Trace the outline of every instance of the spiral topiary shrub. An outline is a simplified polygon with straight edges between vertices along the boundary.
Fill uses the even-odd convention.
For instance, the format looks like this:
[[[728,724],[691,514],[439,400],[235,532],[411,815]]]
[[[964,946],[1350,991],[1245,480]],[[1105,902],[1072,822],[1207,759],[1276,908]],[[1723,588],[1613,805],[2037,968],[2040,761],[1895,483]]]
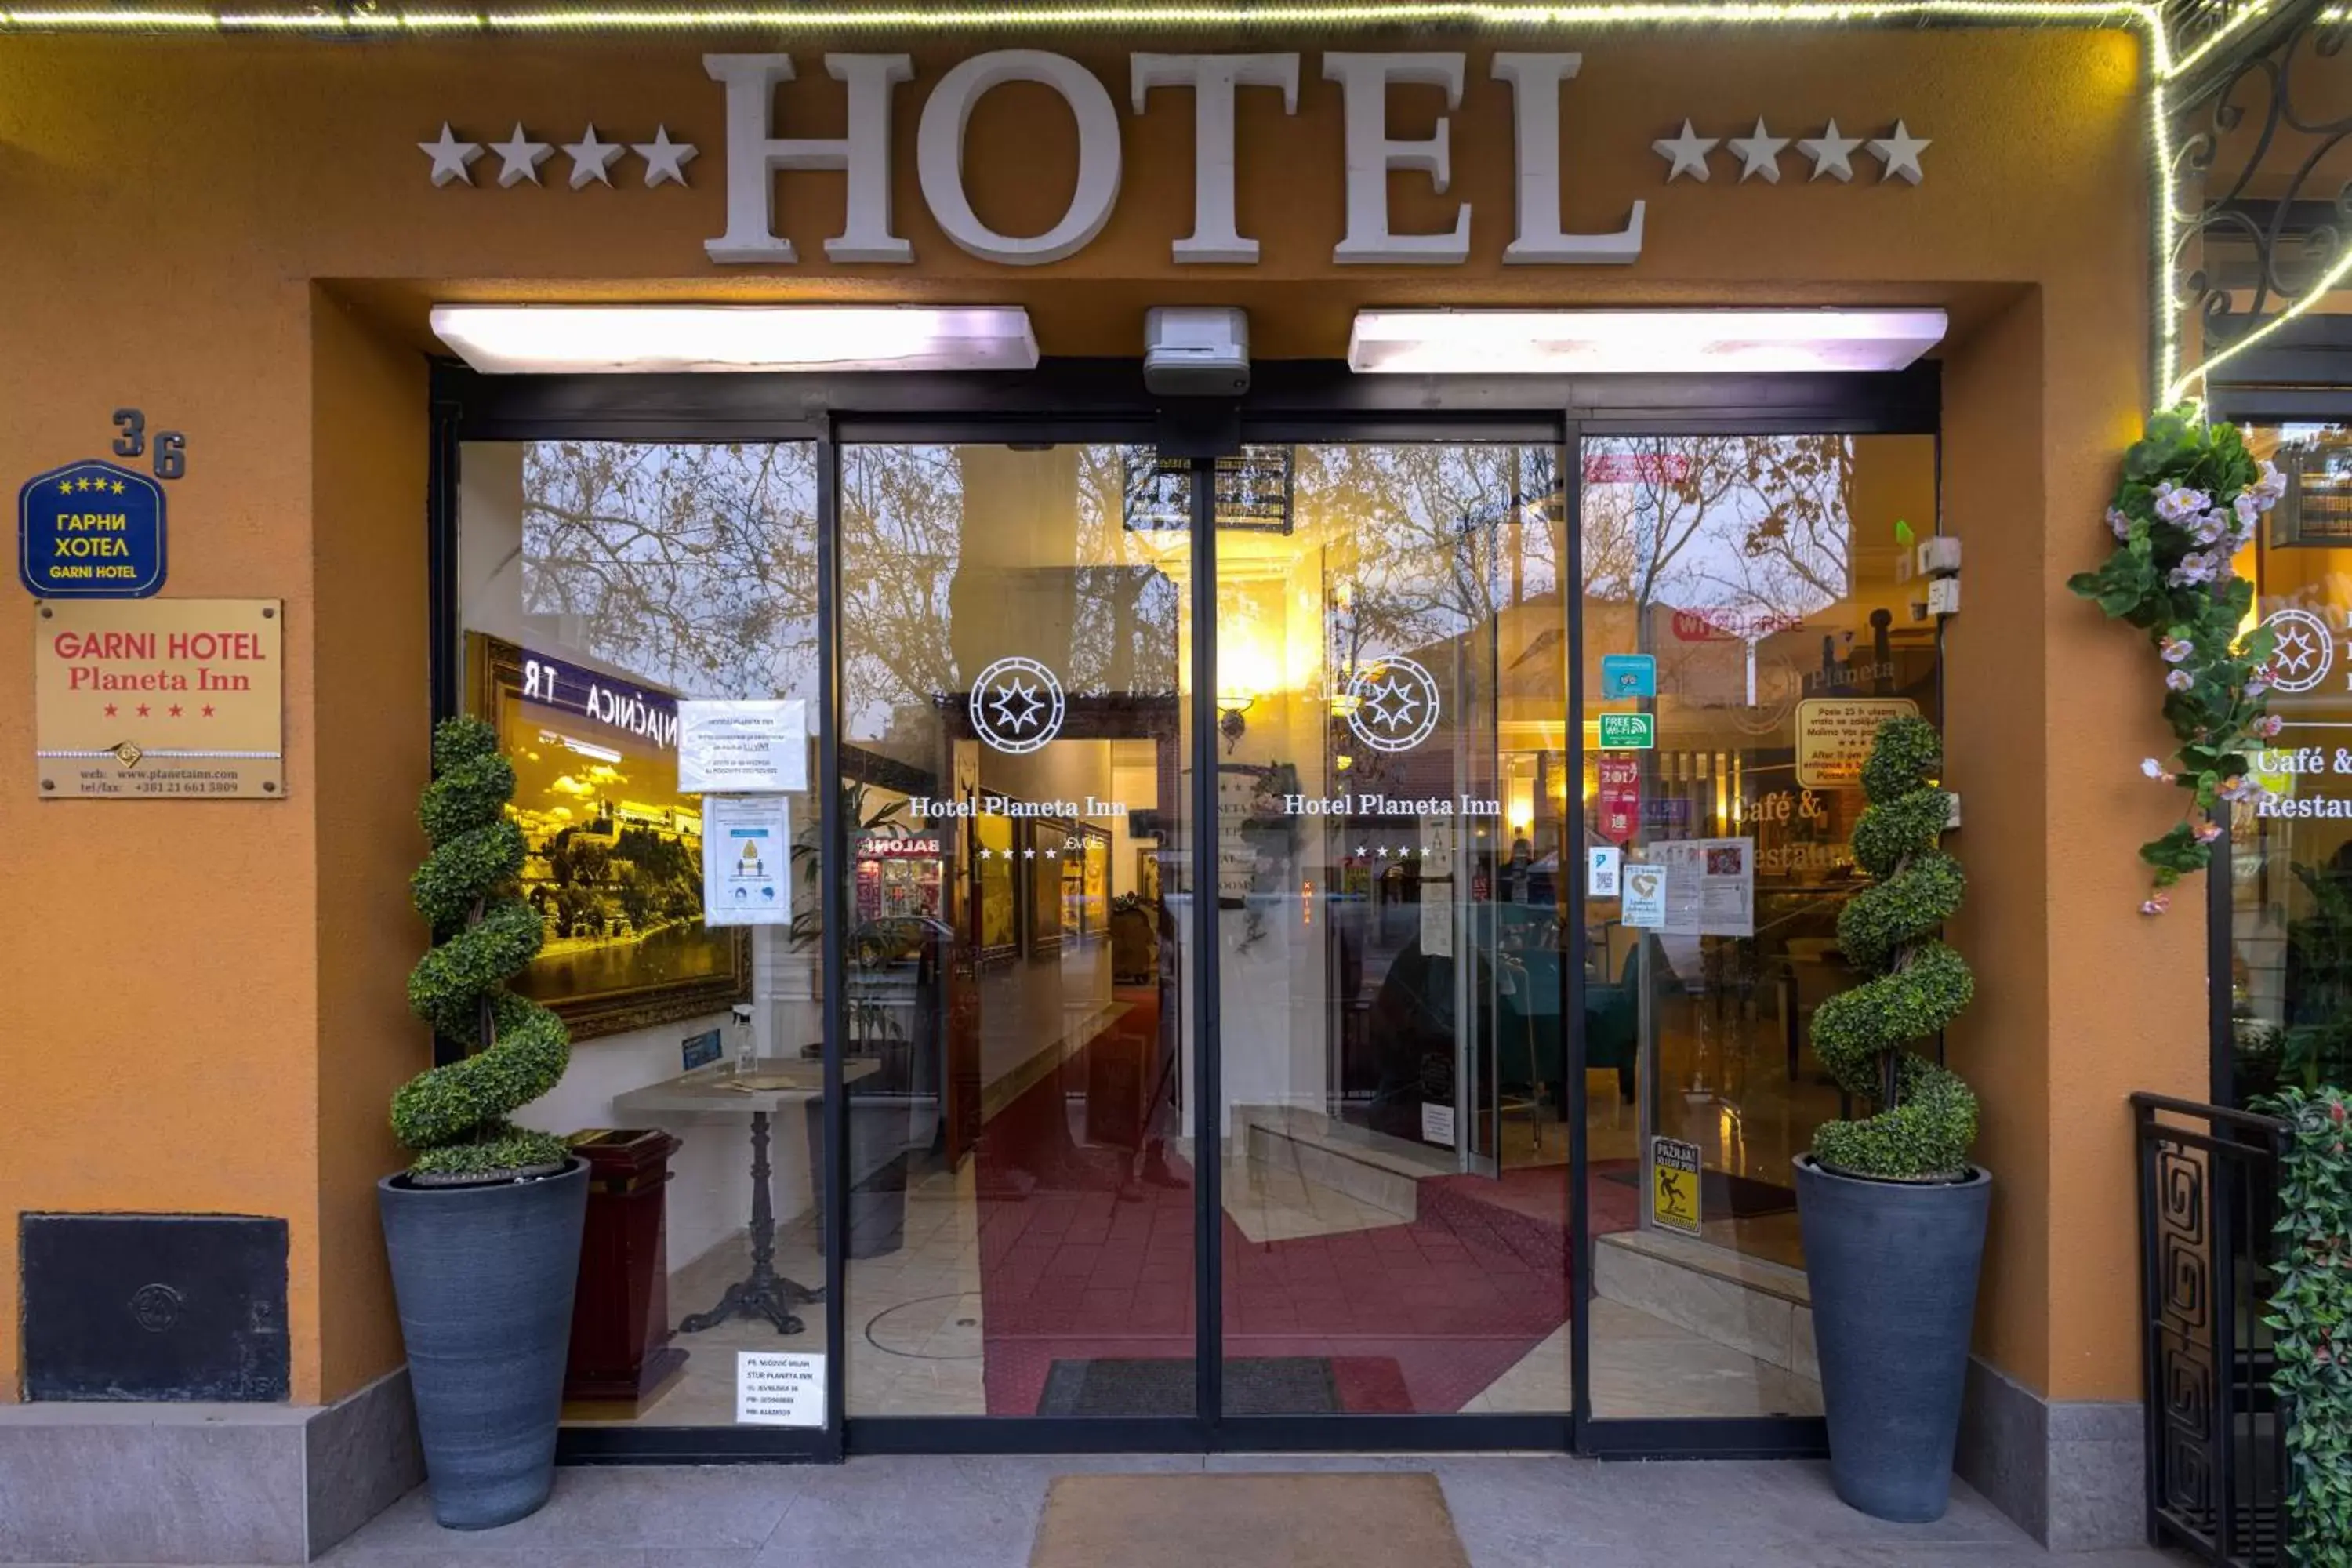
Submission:
[[[1839,943],[1851,962],[1873,977],[1823,1002],[1814,1015],[1814,1049],[1845,1091],[1878,1102],[1879,1112],[1864,1120],[1826,1122],[1816,1131],[1812,1152],[1822,1164],[1845,1174],[1898,1180],[1956,1178],[1965,1172],[1977,1129],[1977,1098],[1958,1076],[1906,1047],[1936,1037],[1973,998],[1973,976],[1962,958],[1935,934],[1959,907],[1965,880],[1958,861],[1938,847],[1949,820],[1950,796],[1936,785],[1942,760],[1939,736],[1924,719],[1902,716],[1881,725],[1861,774],[1867,805],[1852,835],[1855,859],[1874,881],[1847,902],[1837,921]]]
[[[419,1075],[394,1094],[391,1118],[394,1133],[416,1157],[410,1174],[426,1180],[496,1179],[535,1168],[562,1167],[569,1152],[561,1137],[516,1128],[508,1119],[514,1110],[551,1089],[568,1063],[569,1031],[553,1012],[506,989],[505,981],[526,967],[542,944],[541,918],[515,890],[527,849],[520,827],[505,815],[517,781],[491,725],[461,717],[437,725],[433,741],[434,780],[423,795],[418,816],[433,848],[410,882],[414,905],[431,924],[435,945],[414,968],[408,982],[409,1006],[443,1039],[467,1056]]]

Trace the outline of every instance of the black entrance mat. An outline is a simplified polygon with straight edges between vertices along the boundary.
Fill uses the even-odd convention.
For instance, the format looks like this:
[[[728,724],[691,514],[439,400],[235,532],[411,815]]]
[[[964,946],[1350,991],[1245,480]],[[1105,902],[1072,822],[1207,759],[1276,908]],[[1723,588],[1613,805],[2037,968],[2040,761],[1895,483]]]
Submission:
[[[1054,1361],[1036,1410],[1036,1415],[1091,1417],[1191,1415],[1195,1411],[1196,1363],[1189,1358],[1104,1358]],[[1321,1356],[1227,1359],[1223,1367],[1223,1410],[1241,1415],[1338,1413],[1340,1409],[1331,1363]]]
[[[1703,1218],[1754,1218],[1793,1211],[1797,1205],[1793,1189],[1750,1178],[1713,1170],[1702,1171],[1701,1213]],[[1628,1187],[1638,1188],[1641,1181],[1640,1167],[1603,1172],[1601,1178]]]

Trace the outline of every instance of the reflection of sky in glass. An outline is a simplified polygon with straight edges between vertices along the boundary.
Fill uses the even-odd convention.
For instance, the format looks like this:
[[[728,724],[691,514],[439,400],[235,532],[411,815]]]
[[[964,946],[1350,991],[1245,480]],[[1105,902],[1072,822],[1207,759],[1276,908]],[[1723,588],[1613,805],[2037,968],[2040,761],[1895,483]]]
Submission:
[[[1041,595],[1056,624],[1067,617],[1068,644],[1053,649],[1064,689],[1075,699],[1111,692],[1173,695],[1180,588],[1159,564],[1161,550],[1125,525],[1127,448],[1088,445],[1026,454],[941,446],[852,446],[842,451],[845,733],[854,738],[885,738],[896,723],[925,725],[937,700],[962,690],[970,672],[960,668],[953,621],[959,593],[982,595],[997,612],[1007,595]],[[967,509],[982,500],[968,493],[965,451],[987,463],[987,480],[1007,487],[994,500],[1024,510],[1018,543],[966,551]],[[1008,642],[985,656],[1042,651]]]
[[[1553,525],[1558,516],[1557,456],[1550,447],[1431,444],[1324,446],[1297,447],[1297,510],[1300,520],[1319,529],[1332,553],[1335,600],[1329,614],[1335,667],[1345,671],[1381,656],[1425,650],[1487,623],[1503,605],[1556,596],[1559,587]]]
[[[562,639],[666,689],[691,697],[815,696],[815,485],[814,445],[806,443],[648,445],[567,441],[535,443],[525,449],[522,604],[527,616],[566,618]]]
[[[1851,514],[1855,445],[1850,437],[1599,437],[1585,443],[1581,529],[1586,593],[1594,598],[1724,613],[1752,624],[1799,623],[1852,594],[1854,542]]]

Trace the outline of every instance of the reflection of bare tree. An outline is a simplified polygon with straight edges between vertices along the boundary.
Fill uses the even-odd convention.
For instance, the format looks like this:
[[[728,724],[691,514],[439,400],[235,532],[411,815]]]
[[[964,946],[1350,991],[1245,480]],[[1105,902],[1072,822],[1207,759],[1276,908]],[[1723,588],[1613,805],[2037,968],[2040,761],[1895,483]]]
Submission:
[[[1131,452],[1117,447],[1093,446],[1078,448],[1076,558],[1079,562],[1070,679],[1074,691],[1168,694],[1177,691],[1176,663],[1181,590],[1159,566],[1139,535],[1127,527],[1127,489]]]
[[[1020,521],[1036,526],[1015,541],[973,539],[975,485],[986,485],[959,447],[874,445],[847,447],[841,457],[845,698],[853,733],[879,737],[901,729],[925,734],[939,698],[961,690],[972,672],[960,668],[955,641],[957,574],[978,573],[982,596],[1001,601],[1034,588],[1040,575],[1064,580],[1068,590],[1044,595],[1070,616],[1070,645],[1057,672],[1072,695],[1175,691],[1177,619],[1181,595],[1141,540],[1125,526],[1123,448],[1085,445],[1037,461],[1073,463],[1069,489],[1052,488],[1034,501],[1048,512]]]
[[[1580,525],[1584,593],[1588,597],[1630,604],[1640,613],[1654,604],[1698,602],[1693,550],[1696,542],[1722,529],[1744,482],[1744,441],[1738,437],[1640,437],[1600,438],[1586,444]]]
[[[1799,620],[1848,596],[1852,590],[1854,442],[1843,436],[1756,437],[1744,439],[1741,483],[1745,490],[1735,549],[1710,551],[1698,568],[1701,575],[1739,608],[1780,620]]]
[[[563,639],[663,687],[688,694],[763,696],[788,690],[813,691],[815,684],[815,558],[814,447],[807,444],[647,445],[561,441],[531,444],[524,453],[521,555],[523,609],[530,616],[567,617]]]
[[[1333,679],[1343,680],[1369,657],[1428,647],[1488,623],[1502,607],[1558,591],[1557,536],[1549,523],[1558,509],[1558,457],[1550,447],[1425,444],[1299,447],[1297,450],[1298,508],[1322,524],[1330,543],[1334,602],[1328,609]]]
[[[844,610],[844,699],[854,733],[879,734],[888,715],[908,718],[927,710],[937,695],[956,689],[956,664],[950,634],[950,593],[961,546],[963,479],[953,447],[862,445],[844,450],[841,460]]]
[[[1602,438],[1587,445],[1581,539],[1586,595],[1644,608],[1658,603],[1718,613],[1727,629],[1794,624],[1851,594],[1855,449],[1851,437],[1833,436]]]

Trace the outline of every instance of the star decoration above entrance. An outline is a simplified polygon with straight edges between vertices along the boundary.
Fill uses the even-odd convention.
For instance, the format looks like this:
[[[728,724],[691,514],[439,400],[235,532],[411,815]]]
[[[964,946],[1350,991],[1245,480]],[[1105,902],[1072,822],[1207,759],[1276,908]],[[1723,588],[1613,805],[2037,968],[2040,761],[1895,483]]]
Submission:
[[[1863,150],[1880,161],[1883,169],[1877,184],[1898,182],[1917,186],[1924,179],[1920,157],[1932,141],[1911,134],[1906,121],[1898,119],[1888,135],[1874,139],[1843,134],[1834,117],[1819,135],[1798,138],[1772,134],[1762,116],[1758,118],[1750,133],[1726,138],[1699,136],[1691,120],[1684,120],[1679,134],[1653,142],[1653,150],[1668,163],[1664,182],[1670,184],[1685,175],[1702,183],[1710,180],[1709,154],[1719,145],[1741,161],[1740,183],[1755,177],[1774,184],[1780,183],[1780,156],[1791,144],[1813,164],[1808,184],[1826,177],[1847,184],[1853,183],[1853,153]]]
[[[486,151],[496,153],[501,163],[496,184],[501,188],[541,184],[541,165],[559,149],[572,161],[566,185],[575,191],[592,184],[614,185],[614,170],[621,160],[633,153],[644,163],[643,184],[646,189],[672,184],[685,189],[690,183],[685,169],[699,153],[696,143],[672,140],[665,125],[658,125],[652,140],[642,143],[604,140],[592,123],[577,142],[533,139],[522,122],[516,122],[505,142],[462,141],[445,121],[437,139],[415,143],[430,161],[430,181],[436,188],[455,184],[475,184],[470,167]]]
[[[454,182],[472,184],[469,166],[482,153],[482,145],[477,142],[460,141],[456,138],[448,122],[444,121],[436,142],[422,142],[416,144],[432,161],[431,180],[437,188]]]

